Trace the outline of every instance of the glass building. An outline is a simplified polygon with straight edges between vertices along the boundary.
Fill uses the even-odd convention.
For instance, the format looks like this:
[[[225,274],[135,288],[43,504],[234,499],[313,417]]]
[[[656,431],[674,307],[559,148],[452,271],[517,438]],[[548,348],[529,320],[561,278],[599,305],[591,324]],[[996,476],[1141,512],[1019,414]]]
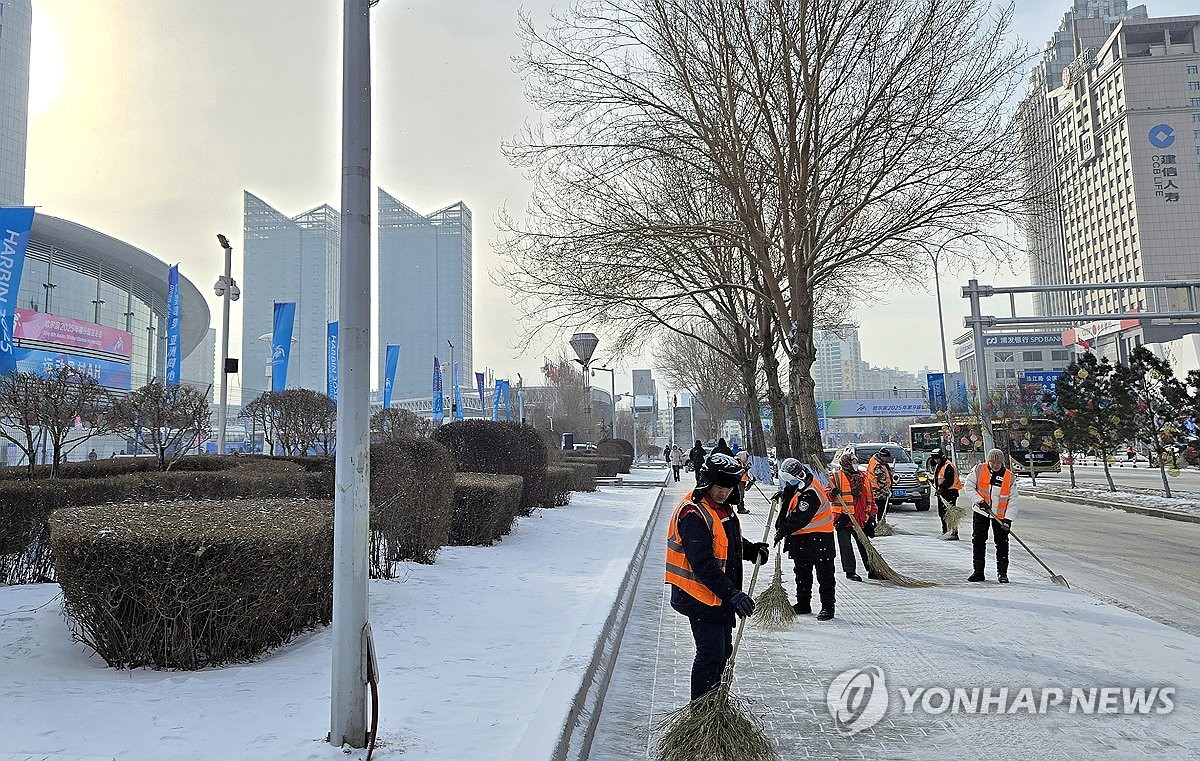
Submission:
[[[142,386],[151,378],[165,378],[165,335],[168,265],[141,249],[74,222],[39,213],[34,218],[18,298],[18,307],[124,330],[132,334],[131,381],[133,389]],[[209,333],[210,315],[207,302],[193,283],[180,273],[181,344],[185,363]],[[182,381],[205,385],[202,379],[186,378]]]
[[[383,387],[386,345],[395,343],[401,346],[392,400],[432,396],[433,357],[442,361],[445,395],[452,394],[449,340],[454,346],[454,359],[459,365],[464,397],[474,388],[473,364],[472,281],[472,213],[461,201],[424,216],[379,188],[378,277],[378,346],[379,388]]]
[[[338,319],[338,293],[340,258],[340,221],[338,213],[330,206],[324,205],[290,218],[249,192],[244,192],[244,240],[241,373],[243,402],[248,402],[270,386],[271,337],[275,302],[295,302],[297,306],[286,386],[290,388],[301,387],[325,393],[327,384],[326,344],[327,340],[327,323]]]
[[[32,14],[31,0],[0,0],[0,205],[22,205],[24,197],[29,91]]]

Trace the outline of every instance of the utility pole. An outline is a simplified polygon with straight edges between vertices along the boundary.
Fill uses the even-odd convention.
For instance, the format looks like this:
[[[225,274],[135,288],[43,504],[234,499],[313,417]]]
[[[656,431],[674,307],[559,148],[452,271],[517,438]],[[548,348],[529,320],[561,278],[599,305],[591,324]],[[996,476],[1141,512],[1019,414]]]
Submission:
[[[227,377],[231,369],[228,355],[229,351],[230,302],[240,297],[240,292],[231,277],[232,249],[226,237],[222,234],[217,234],[218,241],[224,252],[224,273],[215,286],[216,295],[222,297],[221,368],[219,391],[217,446],[217,454],[225,454],[227,415],[227,402],[228,384]]]
[[[335,489],[331,716],[329,743],[335,746],[366,747],[367,735],[366,710],[367,668],[370,633],[368,621],[369,448],[370,290],[371,102],[369,9],[373,0],[344,0],[340,299],[338,359],[339,367],[339,403],[337,407],[338,454],[335,467]]]
[[[448,338],[447,342],[450,349],[450,368],[451,384],[450,397],[451,423],[457,419],[457,409],[456,402],[457,396],[455,387],[457,384],[457,374],[455,370],[455,345]]]

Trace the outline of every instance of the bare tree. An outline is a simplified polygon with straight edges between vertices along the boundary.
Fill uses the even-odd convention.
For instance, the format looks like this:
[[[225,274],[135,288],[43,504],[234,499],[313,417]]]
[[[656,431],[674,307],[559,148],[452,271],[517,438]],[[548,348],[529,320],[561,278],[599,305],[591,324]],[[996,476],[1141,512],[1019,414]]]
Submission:
[[[741,386],[741,374],[728,357],[695,339],[683,334],[671,334],[660,343],[655,354],[655,364],[665,377],[674,387],[688,389],[707,415],[708,423],[705,440],[715,440],[720,434],[721,428],[729,416],[731,400],[737,396]]]
[[[69,367],[61,367],[53,370],[39,380],[41,392],[36,400],[36,413],[51,449],[51,479],[59,476],[61,465],[70,453],[94,436],[106,432],[108,424],[106,414],[111,404],[109,393],[94,377]]]
[[[371,416],[370,425],[373,441],[379,443],[401,438],[417,437],[428,438],[432,431],[432,421],[409,410],[394,408],[380,409]]]
[[[266,391],[244,406],[240,413],[239,417],[252,423],[254,427],[259,428],[263,431],[264,451],[268,454],[273,454],[278,440],[277,428],[278,424],[277,406],[274,400],[276,392]]]
[[[626,293],[622,306],[631,313],[661,312],[664,305],[718,284],[744,289],[770,307],[771,339],[788,363],[792,455],[819,461],[820,443],[811,369],[815,356],[813,333],[823,301],[847,308],[855,285],[879,277],[913,279],[923,270],[924,249],[934,240],[966,240],[1001,248],[1005,242],[984,231],[1023,208],[1017,149],[1003,108],[1022,78],[1022,55],[1006,46],[1011,8],[992,18],[985,0],[598,0],[577,6],[545,33],[523,23],[531,101],[549,115],[546,126],[531,129],[509,152],[537,182],[527,225],[513,225],[505,256],[524,277],[511,278],[514,290],[562,309],[544,318],[562,327],[572,322],[563,291]],[[712,279],[691,291],[664,291],[630,268],[654,260],[673,272],[691,266],[689,240],[726,241],[740,252],[755,274],[748,279]],[[720,204],[686,218],[657,213],[672,181],[684,196],[698,188],[715,188]],[[604,254],[582,267],[580,251]],[[541,256],[555,248],[558,259]]]
[[[42,377],[33,373],[19,371],[0,377],[0,412],[5,420],[0,429],[0,436],[14,445],[22,452],[26,460],[28,477],[32,479],[37,453],[41,446],[44,434],[37,411],[42,393]]]
[[[118,432],[136,447],[144,448],[157,458],[160,470],[167,470],[189,451],[199,448],[211,438],[211,414],[208,391],[185,385],[170,386],[155,380],[130,393],[115,403],[107,416],[107,424],[111,430]]]

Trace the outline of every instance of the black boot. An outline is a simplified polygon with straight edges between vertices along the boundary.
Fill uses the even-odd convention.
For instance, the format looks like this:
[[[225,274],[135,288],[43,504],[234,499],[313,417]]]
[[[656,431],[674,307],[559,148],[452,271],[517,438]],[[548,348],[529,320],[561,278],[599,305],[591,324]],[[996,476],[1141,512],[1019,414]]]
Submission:
[[[812,614],[811,604],[808,600],[804,602],[797,602],[792,607],[794,613],[798,615]]]
[[[826,621],[834,618],[834,611],[833,607],[823,607],[819,612],[817,616],[817,620],[822,621]]]
[[[982,582],[986,580],[984,575],[982,571],[975,571],[968,579],[969,582]]]
[[[860,582],[864,580],[857,573],[851,572],[846,574],[846,578],[850,580]]]
[[[998,583],[1005,584],[1010,583],[1006,573],[998,573]]]

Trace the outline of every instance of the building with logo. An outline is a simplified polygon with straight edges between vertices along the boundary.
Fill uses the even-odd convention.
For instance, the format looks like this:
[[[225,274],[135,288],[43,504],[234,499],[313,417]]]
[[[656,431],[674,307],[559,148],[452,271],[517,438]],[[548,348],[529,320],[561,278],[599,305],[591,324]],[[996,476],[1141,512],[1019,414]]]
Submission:
[[[243,400],[248,401],[270,387],[274,303],[291,302],[296,304],[286,382],[288,388],[301,387],[324,392],[327,384],[326,357],[328,322],[339,319],[340,217],[330,205],[322,205],[291,218],[247,191],[244,195],[244,238],[241,371]]]
[[[392,344],[401,346],[393,388],[393,399],[418,398],[432,394],[433,360],[437,356],[443,368],[443,389],[452,394],[451,351],[460,367],[460,383],[465,393],[474,387],[473,370],[472,213],[461,201],[424,216],[379,188],[378,193],[378,365],[381,376],[377,387],[382,388],[386,346]]]
[[[1048,205],[1040,227],[1029,230],[1034,283],[1078,284],[1200,278],[1200,119],[1200,15],[1147,19],[1142,8],[1127,11],[1122,3],[1088,3],[1113,14],[1099,18],[1074,18],[1073,58],[1064,64],[1065,44],[1044,60],[1045,102],[1024,106],[1026,121],[1039,129],[1025,132],[1032,159],[1027,166],[1031,187],[1043,184]],[[1132,288],[1123,291],[1069,292],[1040,302],[1043,313],[1080,315],[1151,309],[1154,296]],[[1164,343],[1198,331],[1198,325],[1144,323],[1121,338],[1129,345]]]
[[[1060,330],[1047,329],[984,334],[985,361],[989,387],[992,391],[1022,386],[1035,381],[1040,383],[1048,376],[1055,375],[1067,367],[1073,359],[1073,350],[1063,346],[1063,334]],[[978,387],[978,365],[973,342],[973,334],[968,331],[954,340],[953,347],[966,388],[971,389]],[[972,403],[975,398],[973,391],[967,395]]]

